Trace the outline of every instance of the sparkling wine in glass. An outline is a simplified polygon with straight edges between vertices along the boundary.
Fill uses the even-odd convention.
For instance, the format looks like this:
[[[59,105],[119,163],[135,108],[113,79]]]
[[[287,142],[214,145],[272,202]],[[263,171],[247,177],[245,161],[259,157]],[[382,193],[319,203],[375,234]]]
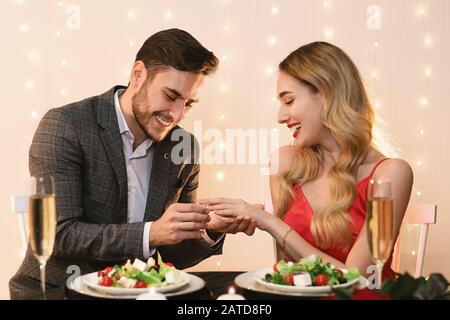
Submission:
[[[368,187],[367,224],[369,245],[372,256],[377,268],[377,280],[376,287],[380,289],[382,282],[382,273],[384,265],[390,256],[394,240],[393,227],[394,229],[393,212],[393,201],[391,191],[391,183],[387,180],[371,180]]]
[[[53,251],[56,229],[56,210],[55,203],[54,178],[50,176],[31,177],[31,194],[29,200],[29,239],[30,247],[40,265],[41,282],[41,286],[44,299],[46,298],[45,285],[45,266]]]

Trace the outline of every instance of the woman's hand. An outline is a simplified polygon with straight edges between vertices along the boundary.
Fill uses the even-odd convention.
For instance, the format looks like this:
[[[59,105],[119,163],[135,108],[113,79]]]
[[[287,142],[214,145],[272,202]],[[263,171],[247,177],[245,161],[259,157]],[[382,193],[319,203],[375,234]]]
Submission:
[[[209,214],[211,219],[207,226],[207,229],[213,231],[222,233],[226,233],[235,234],[241,232],[245,233],[249,236],[253,236],[256,226],[256,221],[248,216],[241,216],[237,218],[228,218],[222,217],[212,212]]]
[[[229,218],[248,217],[256,221],[256,227],[262,230],[264,230],[268,222],[273,216],[264,210],[264,206],[261,204],[250,204],[241,199],[217,198],[211,199],[203,199],[199,201],[199,204],[206,205],[209,210],[213,211],[217,215],[225,218]]]

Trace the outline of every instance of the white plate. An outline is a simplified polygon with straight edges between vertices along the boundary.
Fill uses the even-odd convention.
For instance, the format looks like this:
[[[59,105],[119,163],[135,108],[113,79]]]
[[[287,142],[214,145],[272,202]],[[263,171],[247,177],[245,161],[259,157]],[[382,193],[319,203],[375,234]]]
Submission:
[[[121,295],[136,296],[143,293],[147,293],[149,289],[147,288],[124,288],[108,287],[102,286],[98,284],[98,278],[97,271],[89,274],[84,275],[82,279],[86,285],[90,290],[111,295]],[[165,293],[177,290],[185,286],[190,282],[190,278],[186,272],[180,271],[181,275],[183,279],[183,282],[160,287],[154,287],[156,292],[161,293]]]
[[[123,294],[119,295],[109,294],[105,292],[96,291],[89,288],[86,284],[84,280],[86,276],[89,276],[89,274],[78,277],[71,281],[67,286],[69,289],[81,294],[93,297],[107,299],[136,299],[140,293],[131,295]],[[164,293],[165,297],[170,297],[187,294],[198,291],[205,287],[206,284],[204,280],[194,275],[188,274],[186,273],[189,279],[188,284],[176,290],[169,292]]]
[[[280,296],[291,297],[321,297],[326,296],[331,294],[328,293],[310,293],[304,294],[306,293],[285,292],[272,289],[262,285],[255,281],[253,277],[254,272],[247,272],[237,276],[234,281],[237,286],[243,289],[251,291],[260,293]]]
[[[270,289],[282,292],[290,293],[313,294],[317,294],[332,293],[332,286],[316,286],[300,287],[285,285],[280,285],[267,282],[263,280],[266,274],[274,272],[272,268],[268,268],[257,271],[253,273],[253,280],[259,284]],[[333,288],[345,288],[350,287],[359,282],[360,277],[346,283],[333,286]]]

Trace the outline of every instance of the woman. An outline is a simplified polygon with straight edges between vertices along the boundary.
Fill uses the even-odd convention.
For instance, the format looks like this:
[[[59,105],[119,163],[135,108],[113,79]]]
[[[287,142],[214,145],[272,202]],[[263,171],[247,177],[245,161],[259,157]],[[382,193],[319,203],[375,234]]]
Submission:
[[[367,274],[367,268],[373,264],[369,247],[365,222],[366,214],[367,186],[370,180],[382,178],[391,180],[394,203],[394,234],[398,235],[402,220],[409,201],[413,180],[413,173],[408,163],[400,159],[388,159],[375,148],[372,134],[374,115],[358,70],[350,58],[340,48],[325,42],[315,42],[299,48],[286,57],[280,64],[277,88],[280,105],[277,121],[293,131],[294,145],[280,148],[276,158],[270,164],[277,167],[276,174],[271,176],[270,183],[275,216],[240,199],[204,199],[202,203],[208,203],[215,214],[225,217],[249,217],[255,220],[258,228],[271,234],[277,241],[278,258],[297,259],[314,254],[340,268],[357,267],[362,274]],[[390,269],[390,258],[383,271],[383,277],[394,277],[395,273]]]

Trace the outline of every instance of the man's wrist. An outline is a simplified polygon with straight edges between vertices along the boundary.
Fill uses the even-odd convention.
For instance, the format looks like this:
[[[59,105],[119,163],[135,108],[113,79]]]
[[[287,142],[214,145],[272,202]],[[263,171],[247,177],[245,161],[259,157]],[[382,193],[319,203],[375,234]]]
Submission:
[[[143,256],[145,260],[149,258],[151,256],[153,256],[156,251],[156,249],[155,248],[150,246],[149,239],[150,235],[150,231],[151,225],[154,223],[151,221],[149,222],[145,222],[144,226],[143,237]]]
[[[162,244],[158,241],[157,230],[157,226],[158,228],[157,221],[155,221],[151,224],[149,232],[149,245],[152,249],[153,248],[160,246]]]

